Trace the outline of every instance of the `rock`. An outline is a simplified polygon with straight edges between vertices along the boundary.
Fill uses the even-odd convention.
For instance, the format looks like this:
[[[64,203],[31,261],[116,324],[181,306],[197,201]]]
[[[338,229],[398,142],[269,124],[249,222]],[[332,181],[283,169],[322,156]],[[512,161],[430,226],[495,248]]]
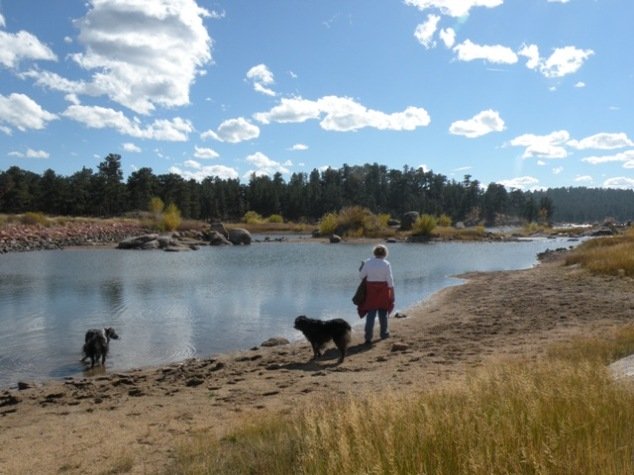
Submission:
[[[228,240],[235,245],[250,245],[252,241],[252,237],[248,230],[241,228],[234,228],[229,231],[228,236]]]
[[[218,221],[215,221],[211,223],[210,227],[211,231],[214,231],[226,238],[228,237],[228,233],[223,223]]]
[[[332,234],[329,239],[329,242],[332,243],[339,243],[343,240],[342,239],[339,235],[335,234]]]
[[[24,390],[28,389],[32,387],[31,384],[25,382],[19,381],[17,384],[18,391],[19,390]]]
[[[203,237],[204,240],[209,242],[211,246],[229,245],[233,245],[224,235],[217,231],[212,230],[205,233]]]
[[[289,342],[286,338],[280,337],[272,337],[274,338],[270,338],[262,343],[261,342],[261,346],[265,347],[269,347],[280,346],[289,344]]]
[[[420,214],[416,211],[411,211],[404,214],[401,220],[401,230],[411,230],[413,226],[413,225],[420,216]]]
[[[396,342],[392,344],[391,351],[394,352],[398,352],[405,351],[409,349],[409,345],[405,343],[401,342]]]
[[[407,316],[408,315],[397,312],[396,312],[393,318],[401,319],[403,318],[407,318]]]
[[[143,249],[143,246],[149,245],[147,243],[158,240],[159,236],[158,234],[144,234],[146,235],[135,236],[125,239],[120,242],[117,247],[119,249]]]

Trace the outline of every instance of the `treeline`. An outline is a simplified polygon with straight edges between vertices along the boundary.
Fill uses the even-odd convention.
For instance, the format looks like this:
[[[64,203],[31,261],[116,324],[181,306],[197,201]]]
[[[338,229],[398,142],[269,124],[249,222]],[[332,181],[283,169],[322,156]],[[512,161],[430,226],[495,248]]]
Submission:
[[[611,217],[623,222],[634,218],[634,192],[630,190],[571,188],[552,189],[541,192],[524,192],[520,190],[506,190],[504,186],[492,183],[485,187],[468,175],[461,181],[451,180],[443,175],[406,166],[401,170],[390,169],[377,163],[360,166],[344,165],[340,168],[292,174],[287,183],[279,172],[273,176],[252,176],[246,184],[237,179],[206,178],[200,182],[171,173],[155,175],[151,168],[142,168],[134,172],[124,182],[120,155],[108,154],[95,171],[85,167],[70,176],[60,176],[50,169],[40,175],[13,166],[0,174],[0,213],[19,213],[37,211],[52,215],[112,217],[133,211],[147,210],[152,197],[158,197],[166,204],[173,203],[179,208],[184,218],[233,221],[241,219],[248,210],[264,216],[278,214],[288,220],[316,222],[325,214],[353,205],[365,207],[376,213],[385,213],[397,218],[410,211],[436,215],[447,214],[455,222],[494,224],[511,220],[540,221],[595,222]]]

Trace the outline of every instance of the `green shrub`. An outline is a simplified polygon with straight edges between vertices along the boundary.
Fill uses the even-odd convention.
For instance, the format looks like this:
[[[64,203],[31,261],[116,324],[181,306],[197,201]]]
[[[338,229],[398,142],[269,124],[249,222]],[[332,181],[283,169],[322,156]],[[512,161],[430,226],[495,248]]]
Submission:
[[[432,216],[428,214],[422,214],[414,223],[412,229],[412,234],[416,236],[430,236],[437,224],[436,219]]]
[[[270,223],[283,223],[284,221],[282,216],[278,214],[273,214],[268,217],[267,220]]]

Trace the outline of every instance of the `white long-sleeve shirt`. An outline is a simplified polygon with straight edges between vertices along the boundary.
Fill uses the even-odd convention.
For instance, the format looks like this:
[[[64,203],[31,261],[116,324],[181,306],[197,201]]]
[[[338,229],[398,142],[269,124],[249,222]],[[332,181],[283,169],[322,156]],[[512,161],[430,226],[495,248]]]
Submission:
[[[366,260],[359,272],[359,275],[362,280],[366,276],[368,282],[387,282],[388,287],[392,288],[394,287],[393,282],[392,270],[389,261],[383,258],[372,257]]]

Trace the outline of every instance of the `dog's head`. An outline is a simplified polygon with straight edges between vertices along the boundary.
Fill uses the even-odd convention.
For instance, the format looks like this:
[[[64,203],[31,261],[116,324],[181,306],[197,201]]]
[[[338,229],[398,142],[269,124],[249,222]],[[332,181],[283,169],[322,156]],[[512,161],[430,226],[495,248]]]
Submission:
[[[119,337],[118,335],[112,327],[106,327],[108,328],[104,328],[104,332],[107,339],[119,339]]]
[[[296,318],[294,322],[294,328],[301,331],[304,327],[305,329],[309,320],[308,317],[304,316],[305,315],[301,315],[297,317]]]

